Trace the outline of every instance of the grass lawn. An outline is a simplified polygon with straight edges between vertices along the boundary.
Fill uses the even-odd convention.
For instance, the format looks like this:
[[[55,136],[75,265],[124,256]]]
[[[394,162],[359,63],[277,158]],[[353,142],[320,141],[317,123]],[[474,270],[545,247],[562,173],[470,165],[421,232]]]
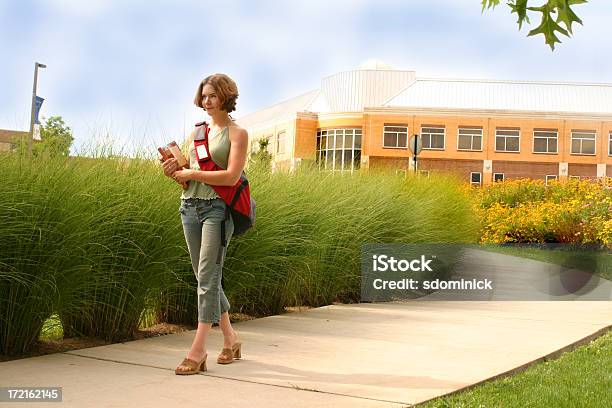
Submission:
[[[561,408],[598,407],[607,408],[612,407],[612,330],[591,342],[572,351],[564,353],[557,359],[539,363],[518,374],[498,379],[448,397],[442,397],[420,405],[419,408],[456,408],[523,407]]]

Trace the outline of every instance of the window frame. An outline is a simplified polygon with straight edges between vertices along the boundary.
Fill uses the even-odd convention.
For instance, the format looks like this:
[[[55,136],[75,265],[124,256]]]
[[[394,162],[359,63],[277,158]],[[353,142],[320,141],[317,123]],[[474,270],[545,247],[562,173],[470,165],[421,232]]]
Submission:
[[[533,129],[532,134],[533,140],[532,149],[532,153],[537,154],[558,154],[559,143],[559,139],[558,135],[559,135],[558,129]],[[541,136],[536,136],[536,132],[545,133],[555,133],[556,135],[554,139],[556,140],[556,151],[552,152],[548,150],[549,145],[549,141],[553,137]],[[541,139],[546,139],[546,143],[547,151],[541,152],[535,151],[535,142],[536,138]]]
[[[443,125],[420,125],[420,135],[423,147],[422,149],[425,150],[444,151],[446,144],[446,127]],[[441,148],[435,147],[436,148],[429,147],[425,147],[424,135],[423,128],[430,129],[440,129],[444,132],[441,133],[443,142]],[[431,135],[440,135],[440,133],[428,133],[429,137],[429,143],[431,147]]]
[[[558,180],[559,178],[559,176],[555,174],[551,175],[545,175],[545,185],[548,186],[549,180],[549,178],[553,180]]]
[[[318,128],[316,132],[316,143],[315,160],[318,164],[319,170],[335,172],[352,172],[361,169],[361,157],[363,142],[363,131],[361,127],[332,127],[328,128]],[[345,160],[344,162],[345,151],[351,152],[352,159],[350,169],[345,169]],[[336,147],[337,142],[336,135],[340,130],[342,133],[342,147]],[[347,132],[350,132],[352,143],[350,147],[343,146],[347,135]],[[336,153],[341,151],[340,168],[336,169]],[[330,136],[330,132],[333,132],[333,146],[330,148],[328,137]],[[321,149],[321,138],[325,135],[325,149]],[[355,143],[358,136],[359,138],[359,143]],[[334,152],[329,156],[327,155],[331,152]]]
[[[493,173],[493,182],[505,181],[505,173],[495,172],[497,173]],[[495,179],[496,175],[501,175],[501,180],[497,180]]]
[[[470,172],[470,184],[472,185],[476,185],[481,186],[482,184],[482,172]],[[473,180],[473,176],[474,174],[478,174],[479,176],[479,180],[478,182],[474,182]]]
[[[409,133],[409,126],[406,124],[383,124],[382,143],[382,147],[385,149],[393,149],[408,150],[408,143],[410,134]],[[405,128],[406,138],[406,145],[403,147],[399,145],[399,136],[404,132],[389,131],[385,130],[392,127],[400,127]],[[391,133],[395,134],[396,138],[396,146],[389,146],[385,145],[385,137],[387,132]]]
[[[287,134],[286,130],[280,130],[276,135],[276,150],[275,148],[277,156],[278,155],[282,155],[286,154],[286,150]],[[280,150],[281,144],[283,148],[281,152]],[[281,143],[282,140],[282,145]]]
[[[594,130],[581,130],[577,129],[575,130],[571,130],[570,135],[570,155],[585,156],[596,156],[597,152],[597,132]],[[594,153],[582,153],[582,140],[590,140],[592,139],[578,138],[581,140],[580,147],[581,152],[577,153],[573,152],[573,143],[575,138],[573,134],[591,134],[593,135]]]
[[[458,126],[457,131],[457,151],[476,152],[483,152],[484,130],[482,127]],[[465,135],[460,134],[461,129],[474,130],[480,130],[480,145],[481,143],[480,149],[463,149],[459,148],[459,142],[460,136],[471,136],[471,146],[473,147],[474,136],[478,136],[473,134]]]
[[[520,153],[521,149],[521,133],[522,133],[520,128],[510,128],[500,127],[495,129],[495,138],[494,143],[495,143],[494,147],[495,147],[494,151],[497,153]],[[497,143],[498,137],[502,137],[505,139],[511,137],[513,138],[518,137],[518,150],[514,151],[515,150],[497,150]],[[498,131],[518,131],[518,136],[502,135],[498,135]],[[507,141],[505,140],[504,147],[507,147]]]

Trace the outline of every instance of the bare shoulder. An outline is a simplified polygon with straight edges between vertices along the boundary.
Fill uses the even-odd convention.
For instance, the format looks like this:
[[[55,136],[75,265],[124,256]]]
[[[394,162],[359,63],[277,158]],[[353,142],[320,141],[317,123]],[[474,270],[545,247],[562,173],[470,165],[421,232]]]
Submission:
[[[248,133],[246,129],[235,123],[233,125],[229,126],[229,136],[231,140],[238,141],[242,141],[246,142],[248,138]]]

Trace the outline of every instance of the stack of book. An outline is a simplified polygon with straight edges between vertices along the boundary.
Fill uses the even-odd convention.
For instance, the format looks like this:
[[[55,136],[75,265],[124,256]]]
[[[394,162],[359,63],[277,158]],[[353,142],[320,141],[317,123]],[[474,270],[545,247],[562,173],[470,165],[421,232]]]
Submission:
[[[189,168],[189,163],[186,159],[175,141],[173,141],[167,145],[162,147],[158,147],[158,150],[161,155],[161,161],[164,162],[170,159],[176,159],[179,169]],[[189,183],[185,182],[180,183],[184,190],[188,188],[188,184]]]

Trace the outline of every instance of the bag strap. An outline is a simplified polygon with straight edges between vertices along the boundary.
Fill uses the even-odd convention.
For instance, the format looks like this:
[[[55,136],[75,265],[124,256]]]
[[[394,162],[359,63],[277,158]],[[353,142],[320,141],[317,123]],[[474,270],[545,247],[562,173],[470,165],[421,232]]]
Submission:
[[[230,205],[226,205],[225,214],[224,220],[221,223],[221,240],[222,248],[225,248],[227,244],[225,223],[231,218],[230,208],[233,208],[239,197],[241,193],[248,185],[248,180],[244,171],[241,173],[242,183],[239,185]],[[197,123],[195,127],[204,126],[204,137],[203,139],[208,146],[208,136],[210,129],[208,126],[207,122],[203,121],[204,122]],[[217,166],[223,168],[219,164],[214,161],[211,153],[210,158]],[[195,137],[193,142],[195,145]]]
[[[231,204],[230,202],[230,207],[233,208],[239,197],[241,193],[248,185],[248,179],[244,178],[241,184],[239,185],[237,190],[233,198]]]
[[[208,146],[208,136],[210,129],[208,126],[207,122],[203,121],[204,122],[197,123],[196,126],[197,127],[204,125],[204,139]],[[248,186],[248,180],[246,176],[246,174],[243,169],[241,176],[242,179],[244,179],[243,183],[239,187],[238,194],[247,186],[241,186],[246,182]],[[223,168],[216,162],[215,162],[211,153],[210,158],[218,167]],[[238,200],[235,197],[233,202],[232,203],[232,207],[234,203],[235,205],[235,200]],[[195,143],[195,139],[191,143]]]
[[[223,250],[227,245],[226,232],[226,223],[230,216],[229,208],[226,204],[224,218],[221,223],[221,247],[217,259],[217,265],[220,261],[221,254]],[[210,129],[206,121],[202,121],[204,122],[197,123],[196,127],[204,126],[204,136],[202,140],[208,145],[208,136]],[[210,158],[219,168],[220,166],[213,159],[211,153]],[[195,145],[195,137],[193,142]]]
[[[210,149],[209,141],[208,137],[210,130],[210,129],[207,122],[203,121],[204,122],[197,123],[196,126],[197,127],[204,125],[204,138],[201,140],[205,141],[205,142],[209,149]],[[221,166],[216,162],[214,160],[211,152],[210,156],[210,160],[212,160],[218,167],[223,169],[223,167]],[[195,137],[193,141],[193,142],[195,146]]]

